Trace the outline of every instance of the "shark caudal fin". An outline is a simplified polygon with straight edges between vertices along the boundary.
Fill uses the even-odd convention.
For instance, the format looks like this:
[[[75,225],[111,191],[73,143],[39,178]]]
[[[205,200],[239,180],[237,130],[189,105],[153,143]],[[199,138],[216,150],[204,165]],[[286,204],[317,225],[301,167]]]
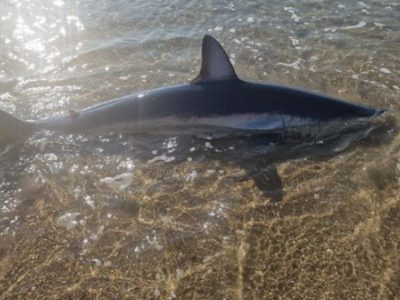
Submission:
[[[0,109],[0,139],[3,140],[12,140],[10,141],[25,139],[35,131],[35,124],[27,122],[20,120],[5,112]]]

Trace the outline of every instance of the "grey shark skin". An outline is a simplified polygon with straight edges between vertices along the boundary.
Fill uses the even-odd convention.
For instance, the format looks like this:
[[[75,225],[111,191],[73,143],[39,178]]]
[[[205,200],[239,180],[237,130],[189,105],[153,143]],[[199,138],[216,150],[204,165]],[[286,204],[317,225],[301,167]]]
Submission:
[[[190,84],[171,86],[143,92],[104,102],[76,112],[75,111],[36,122],[26,122],[13,117],[4,111],[0,111],[0,135],[17,138],[25,137],[38,130],[46,129],[66,133],[99,133],[112,132],[153,133],[196,134],[204,132],[257,133],[281,133],[286,135],[292,133],[302,136],[318,137],[337,132],[346,127],[350,127],[360,122],[364,122],[384,112],[384,110],[347,102],[327,96],[279,85],[247,82],[238,78],[224,49],[213,37],[205,35],[202,45],[202,63],[200,74]]]

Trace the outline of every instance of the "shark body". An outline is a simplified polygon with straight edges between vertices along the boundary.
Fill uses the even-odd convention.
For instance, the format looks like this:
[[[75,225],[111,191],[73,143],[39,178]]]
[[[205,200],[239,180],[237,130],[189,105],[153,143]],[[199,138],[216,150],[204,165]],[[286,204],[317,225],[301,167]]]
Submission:
[[[202,45],[202,65],[199,75],[189,84],[170,86],[143,92],[108,101],[89,107],[78,112],[72,111],[66,114],[34,122],[28,122],[17,119],[5,112],[0,110],[0,136],[19,138],[28,136],[36,131],[45,129],[65,133],[88,133],[92,134],[110,132],[137,133],[180,133],[185,134],[212,133],[281,133],[287,135],[292,133],[297,136],[321,137],[339,132],[343,129],[366,121],[384,112],[384,110],[349,102],[324,95],[280,85],[249,82],[239,79],[224,49],[213,37],[205,35]]]

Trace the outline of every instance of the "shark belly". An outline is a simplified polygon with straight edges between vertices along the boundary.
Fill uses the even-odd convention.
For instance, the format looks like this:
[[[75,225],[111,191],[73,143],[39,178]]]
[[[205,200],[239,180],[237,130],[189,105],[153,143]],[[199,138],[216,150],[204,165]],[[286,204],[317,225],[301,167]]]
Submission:
[[[217,116],[199,117],[195,116],[189,117],[179,117],[173,116],[154,119],[140,120],[135,120],[123,122],[117,122],[89,129],[88,133],[122,132],[129,134],[139,134],[143,133],[160,134],[194,135],[199,134],[207,134],[216,135],[226,133],[232,135],[239,135],[253,133],[281,133],[286,134],[296,129],[296,134],[303,132],[306,136],[310,134],[310,129],[317,122],[311,119],[295,117],[281,114],[267,113],[261,114],[235,114],[224,116]]]

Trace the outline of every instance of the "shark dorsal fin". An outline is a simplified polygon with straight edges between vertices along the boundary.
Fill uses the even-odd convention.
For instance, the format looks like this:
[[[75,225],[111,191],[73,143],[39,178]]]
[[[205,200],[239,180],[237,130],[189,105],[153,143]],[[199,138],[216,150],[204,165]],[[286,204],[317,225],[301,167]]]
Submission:
[[[209,35],[205,35],[203,39],[202,46],[202,62],[201,69],[199,75],[190,83],[194,84],[198,84],[208,82],[222,81],[229,80],[238,80],[238,78],[228,56],[225,51],[216,39]]]

